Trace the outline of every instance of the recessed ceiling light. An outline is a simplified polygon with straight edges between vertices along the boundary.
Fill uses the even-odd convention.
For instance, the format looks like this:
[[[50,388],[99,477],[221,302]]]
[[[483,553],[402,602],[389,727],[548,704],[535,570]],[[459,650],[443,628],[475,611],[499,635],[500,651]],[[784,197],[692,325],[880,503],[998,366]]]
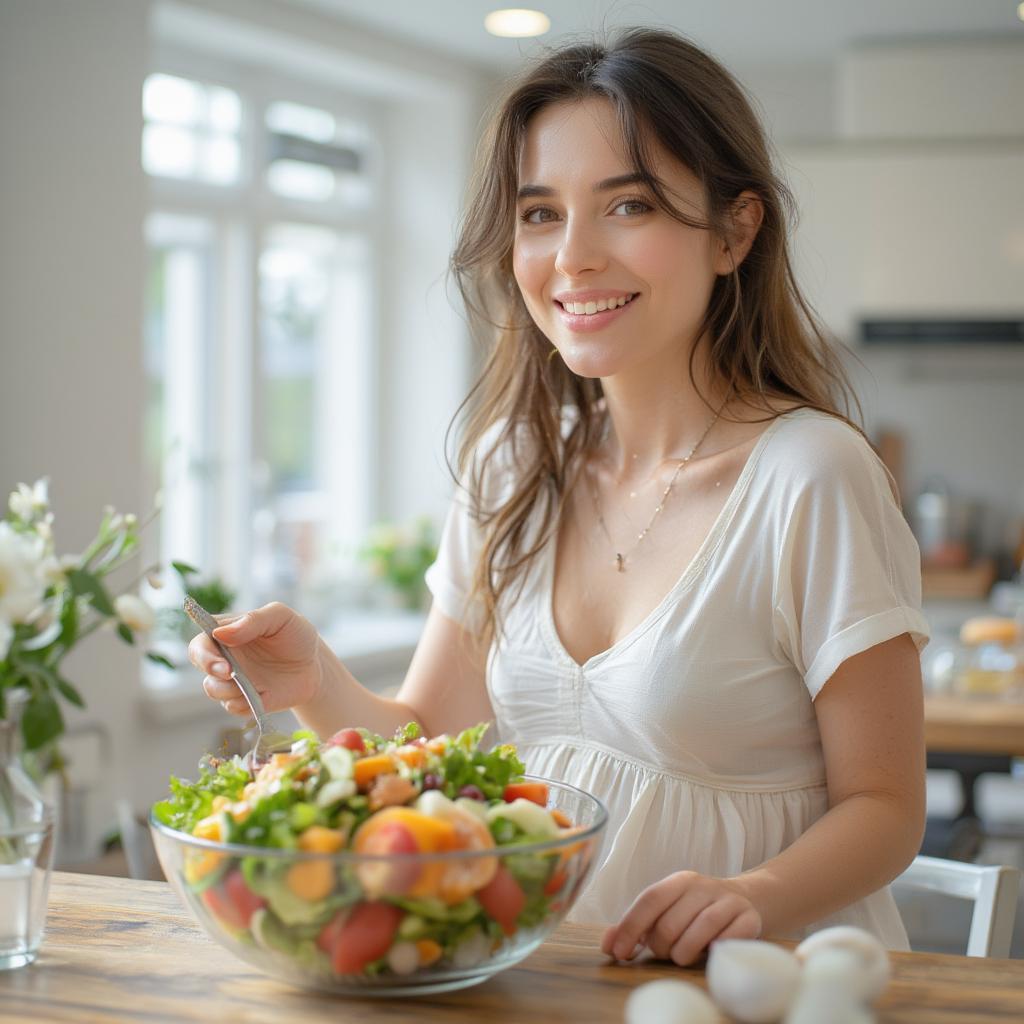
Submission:
[[[512,38],[534,37],[546,33],[550,28],[550,19],[540,11],[528,9],[500,9],[492,12],[485,17],[484,25],[487,31],[496,36]]]

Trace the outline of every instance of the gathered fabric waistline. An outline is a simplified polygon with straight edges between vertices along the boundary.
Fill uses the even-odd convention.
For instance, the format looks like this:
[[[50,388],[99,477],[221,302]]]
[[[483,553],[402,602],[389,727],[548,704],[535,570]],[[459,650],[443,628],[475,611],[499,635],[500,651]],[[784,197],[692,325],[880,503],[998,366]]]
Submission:
[[[779,795],[810,790],[825,790],[827,786],[825,779],[785,786],[757,785],[738,785],[713,782],[698,776],[653,765],[593,741],[582,741],[576,737],[564,736],[552,736],[538,741],[529,740],[513,741],[517,748],[568,747],[578,751],[604,754],[616,761],[653,775],[679,780],[698,787],[739,794]]]

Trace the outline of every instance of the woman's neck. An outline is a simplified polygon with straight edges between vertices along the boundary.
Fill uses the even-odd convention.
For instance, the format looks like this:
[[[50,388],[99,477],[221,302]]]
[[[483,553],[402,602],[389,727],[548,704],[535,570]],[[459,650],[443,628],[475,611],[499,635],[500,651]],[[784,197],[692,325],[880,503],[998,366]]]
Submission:
[[[728,384],[709,378],[696,359],[693,372],[700,389],[691,381],[685,363],[678,374],[666,375],[663,366],[648,372],[637,371],[626,378],[621,375],[603,381],[606,422],[606,435],[600,447],[601,462],[618,483],[646,481],[665,471],[672,472],[680,459],[685,457],[699,441],[701,450],[713,445],[716,424],[705,434],[716,413],[727,411]]]

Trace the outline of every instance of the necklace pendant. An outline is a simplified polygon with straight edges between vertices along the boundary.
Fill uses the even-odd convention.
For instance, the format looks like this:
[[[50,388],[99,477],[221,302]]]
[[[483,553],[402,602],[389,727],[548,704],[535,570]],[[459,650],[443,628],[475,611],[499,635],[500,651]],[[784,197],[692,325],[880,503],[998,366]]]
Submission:
[[[624,556],[620,553],[616,553],[615,557],[616,559],[616,567],[617,571],[621,573],[625,571]]]

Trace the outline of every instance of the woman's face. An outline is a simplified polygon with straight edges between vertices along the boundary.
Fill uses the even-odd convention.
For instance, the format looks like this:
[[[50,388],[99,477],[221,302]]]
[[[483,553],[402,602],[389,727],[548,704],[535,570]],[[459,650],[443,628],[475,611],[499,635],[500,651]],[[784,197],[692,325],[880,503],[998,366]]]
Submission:
[[[520,162],[518,212],[513,248],[513,272],[531,316],[573,372],[586,377],[605,378],[646,363],[668,360],[682,366],[697,336],[717,275],[731,269],[712,233],[680,223],[657,208],[648,189],[632,179],[635,170],[626,158],[612,105],[598,98],[579,102],[560,102],[541,109],[529,123]],[[705,219],[705,200],[698,179],[667,154],[655,152],[654,173],[661,179],[676,207],[699,220]]]

